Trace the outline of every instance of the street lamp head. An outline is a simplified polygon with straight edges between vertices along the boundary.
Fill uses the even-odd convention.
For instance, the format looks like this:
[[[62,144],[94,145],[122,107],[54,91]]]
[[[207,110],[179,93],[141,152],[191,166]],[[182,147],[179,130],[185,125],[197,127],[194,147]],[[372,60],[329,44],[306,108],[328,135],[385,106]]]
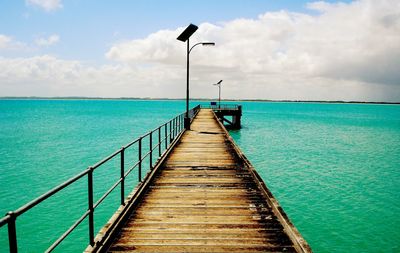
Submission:
[[[215,46],[215,43],[213,42],[201,42],[194,44],[188,51],[188,53],[190,53],[194,47],[199,46],[197,45],[208,46]]]
[[[196,25],[190,24],[177,38],[177,40],[179,40],[183,42],[187,41],[189,38],[198,28]]]
[[[217,83],[216,83],[212,85],[219,86],[222,82],[223,80],[221,80]]]

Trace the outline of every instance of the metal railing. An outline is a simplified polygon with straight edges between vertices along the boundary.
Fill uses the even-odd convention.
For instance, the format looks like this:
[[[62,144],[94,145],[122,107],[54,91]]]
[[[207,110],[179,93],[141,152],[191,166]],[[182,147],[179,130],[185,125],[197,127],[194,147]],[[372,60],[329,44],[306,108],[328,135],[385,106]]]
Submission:
[[[239,110],[240,105],[236,104],[220,104],[219,106],[218,102],[216,105],[201,105],[201,108],[204,108],[216,110],[222,109],[220,110]]]
[[[16,219],[26,212],[65,188],[82,178],[87,176],[88,189],[87,193],[88,199],[88,210],[68,228],[45,252],[51,252],[77,227],[87,218],[89,219],[89,243],[92,247],[95,244],[94,211],[114,189],[120,186],[120,204],[125,206],[125,179],[136,167],[138,171],[138,179],[140,183],[142,179],[143,160],[149,158],[149,170],[153,169],[153,165],[154,152],[156,152],[157,158],[161,158],[170,145],[184,130],[183,124],[184,112],[171,120],[129,143],[102,160],[49,191],[21,207],[16,210],[8,212],[0,221],[0,228],[7,224],[8,228],[9,250],[13,253],[18,251],[16,227]],[[95,203],[93,196],[93,174],[98,168],[119,155],[120,159],[120,177]],[[137,160],[132,167],[125,169],[125,151],[135,145],[137,145]],[[189,116],[192,120],[201,107],[198,105],[189,111]],[[144,141],[147,137],[148,153],[142,154],[145,150]],[[153,142],[158,139],[157,143]]]

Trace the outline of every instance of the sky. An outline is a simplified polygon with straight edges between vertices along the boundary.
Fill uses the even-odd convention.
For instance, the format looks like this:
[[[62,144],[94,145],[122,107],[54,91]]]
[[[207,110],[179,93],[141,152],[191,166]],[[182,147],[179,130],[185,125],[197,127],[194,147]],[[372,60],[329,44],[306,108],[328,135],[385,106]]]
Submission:
[[[200,42],[216,42],[214,47],[196,46],[190,54],[190,97],[201,98],[217,98],[218,88],[212,85],[222,79],[222,99],[321,100],[400,102],[400,0],[321,1],[255,0],[209,0],[195,1],[173,0],[117,0],[113,1],[75,0],[0,0],[0,96],[41,96],[45,97],[62,96],[184,98],[186,93],[186,44],[175,39],[191,23],[200,27],[190,39],[191,45]]]

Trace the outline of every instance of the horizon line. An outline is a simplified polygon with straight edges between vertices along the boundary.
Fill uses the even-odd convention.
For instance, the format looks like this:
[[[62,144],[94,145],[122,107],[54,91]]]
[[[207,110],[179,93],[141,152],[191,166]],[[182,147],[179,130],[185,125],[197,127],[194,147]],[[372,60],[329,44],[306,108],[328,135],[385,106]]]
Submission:
[[[186,100],[186,98],[163,98],[141,97],[97,97],[75,96],[0,96],[0,100],[16,100],[21,99],[44,100]],[[312,103],[347,103],[370,104],[400,104],[400,102],[369,101],[343,100],[301,100],[279,99],[220,99],[227,102],[233,101],[254,102],[289,102]],[[207,101],[218,101],[218,99],[206,98],[193,98],[190,100]]]

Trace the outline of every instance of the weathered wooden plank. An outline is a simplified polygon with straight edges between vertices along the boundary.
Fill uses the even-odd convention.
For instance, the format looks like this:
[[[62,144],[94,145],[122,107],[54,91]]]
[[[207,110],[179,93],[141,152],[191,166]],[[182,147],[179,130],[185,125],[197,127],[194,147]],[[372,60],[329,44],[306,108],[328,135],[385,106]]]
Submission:
[[[207,230],[204,229],[205,225],[194,224],[190,227],[188,226],[184,227],[185,224],[178,224],[177,227],[168,227],[164,225],[161,229],[157,226],[137,227],[125,227],[121,229],[128,232],[132,235],[145,236],[145,234],[158,234],[158,237],[169,237],[170,235],[179,234],[184,235],[182,234],[190,235],[197,234],[199,238],[204,237],[237,237],[239,238],[244,237],[250,237],[248,238],[259,237],[267,234],[270,236],[281,236],[285,234],[279,226],[271,227],[241,227],[239,228],[230,226],[226,226],[212,227],[207,224]]]
[[[199,192],[195,193],[188,193],[184,194],[178,193],[164,193],[148,194],[147,193],[146,198],[151,199],[190,199],[199,198],[218,199],[222,200],[231,199],[243,199],[245,198],[253,200],[261,200],[263,199],[259,196],[255,196],[247,194],[222,194],[220,193],[216,194],[214,193]]]
[[[240,245],[236,246],[224,245],[202,245],[204,246],[193,245],[189,246],[185,245],[159,245],[155,246],[133,245],[127,245],[125,246],[116,246],[111,247],[110,252],[152,252],[156,253],[163,252],[169,253],[170,252],[178,253],[183,252],[207,252],[211,253],[236,252],[244,253],[249,252],[295,252],[294,247],[286,246],[266,246],[262,245],[252,246]]]
[[[196,161],[190,161],[186,160],[188,161],[169,161],[165,164],[168,166],[194,166],[192,167],[199,166],[221,166],[232,165],[232,166],[236,165],[234,160],[228,161],[229,160],[223,161],[216,160],[212,161],[208,160],[209,161],[200,161],[202,160]]]
[[[237,173],[236,174],[234,170],[226,171],[228,170],[222,171],[211,171],[213,170],[207,171],[208,170],[198,171],[200,170],[184,171],[175,170],[173,171],[163,171],[160,175],[160,177],[210,177],[221,178],[228,177],[245,178],[243,177],[251,178],[251,174],[243,172],[243,173],[239,172]]]
[[[161,192],[165,193],[170,192],[179,192],[183,194],[192,192],[197,193],[206,191],[210,193],[234,193],[236,192],[241,193],[262,194],[255,188],[207,188],[207,189],[196,187],[183,187],[185,188],[179,187],[158,187],[154,185],[152,185],[150,191],[148,192]]]
[[[167,208],[191,208],[196,207],[200,208],[205,207],[209,208],[210,207],[222,207],[227,209],[238,208],[265,208],[270,206],[263,204],[228,204],[224,205],[214,204],[206,204],[208,205],[202,204],[197,204],[177,203],[156,203],[152,202],[154,203],[147,203],[146,205],[150,207]]]
[[[150,187],[152,189],[168,188],[177,189],[183,190],[182,189],[189,189],[197,188],[202,189],[206,188],[210,190],[215,189],[222,189],[220,188],[227,189],[232,189],[243,190],[247,189],[250,190],[257,189],[256,187],[246,184],[155,184]]]
[[[208,184],[217,183],[238,183],[249,182],[249,180],[245,181],[247,179],[243,178],[230,177],[223,178],[219,178],[199,177],[188,177],[184,178],[178,177],[169,178],[165,177],[163,177],[158,180],[158,183],[170,183],[179,184],[183,183],[187,184],[188,183],[199,184],[204,183]]]
[[[200,246],[201,245],[223,245],[238,246],[236,245],[245,246],[253,245],[274,246],[283,242],[278,238],[244,238],[246,239],[237,238],[233,239],[229,238],[205,238],[189,238],[165,239],[143,238],[130,238],[121,238],[115,246],[132,245],[186,245],[184,246],[196,245]],[[290,243],[287,239],[286,243]]]
[[[174,191],[170,190],[166,190],[152,191],[146,194],[146,197],[159,198],[200,198],[206,197],[211,198],[243,198],[256,199],[260,199],[260,195],[254,195],[254,193],[245,191],[242,191],[235,193],[235,191],[211,191],[207,192],[198,190],[196,191],[183,191],[178,189]]]
[[[233,199],[225,200],[222,204],[220,200],[216,199],[198,199],[200,200],[192,199],[191,200],[185,199],[152,199],[144,199],[143,202],[145,204],[150,204],[167,205],[171,206],[176,205],[176,206],[180,205],[191,206],[205,206],[209,205],[216,206],[247,205],[256,204],[258,203],[253,200],[243,199]],[[262,204],[264,203],[259,203]]]
[[[249,233],[249,230],[237,231],[235,233],[219,232],[208,232],[206,233],[196,230],[189,232],[190,231],[178,232],[180,231],[170,233],[156,232],[151,232],[147,231],[143,232],[137,231],[131,234],[130,238],[135,239],[189,239],[193,240],[198,239],[229,239],[233,240],[237,239],[241,240],[246,239],[273,239],[283,237],[281,236],[285,235],[280,232],[274,231],[269,231],[267,238],[265,235],[265,231],[253,231]]]
[[[209,236],[219,236],[223,235],[229,237],[238,237],[242,238],[251,237],[272,237],[276,236],[285,237],[285,233],[283,232],[281,227],[259,228],[225,228],[227,229],[209,228],[193,229],[189,228],[183,229],[169,228],[147,227],[125,227],[120,230],[124,233],[128,233],[132,236],[139,235],[145,236],[147,234],[156,234],[161,235],[167,237],[172,234],[182,235],[200,235],[205,234]]]
[[[139,216],[135,216],[135,221],[132,223],[126,223],[129,225],[133,225],[139,222],[151,224],[157,224],[161,222],[168,223],[179,224],[183,223],[202,224],[248,224],[259,223],[272,224],[277,221],[271,215],[261,216],[205,216],[207,215],[201,216],[184,216],[162,215],[158,216],[150,215],[143,215],[143,217]]]
[[[240,170],[242,169],[238,168],[237,164],[232,165],[214,166],[200,166],[202,165],[196,166],[168,166],[166,163],[164,167],[163,166],[163,171],[173,171],[171,170],[181,171],[185,170],[192,171],[206,171],[225,170],[238,170],[238,172],[243,172],[246,170]]]
[[[266,215],[270,215],[271,211],[267,208],[258,209],[256,208],[251,208],[247,207],[245,208],[241,207],[241,208],[235,207],[237,208],[213,207],[203,207],[205,208],[197,207],[186,208],[176,207],[158,207],[150,206],[146,208],[141,208],[136,211],[137,217],[142,217],[145,215],[171,215],[180,216],[189,215],[193,216],[202,215],[225,216],[245,216]]]

